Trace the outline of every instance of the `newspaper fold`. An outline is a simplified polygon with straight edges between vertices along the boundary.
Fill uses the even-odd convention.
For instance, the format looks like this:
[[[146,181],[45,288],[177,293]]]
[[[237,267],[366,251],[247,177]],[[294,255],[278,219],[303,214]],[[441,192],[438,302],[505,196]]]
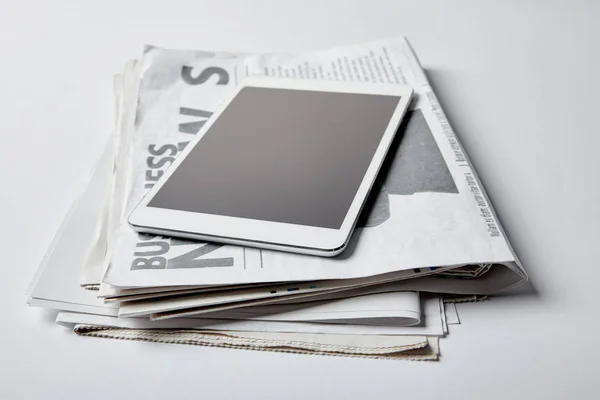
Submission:
[[[182,330],[154,330],[119,328],[88,325],[74,325],[74,332],[79,336],[156,342],[174,344],[183,344],[251,350],[272,351],[288,353],[335,356],[422,361],[436,361],[439,356],[439,339],[415,336],[385,336],[375,339],[363,336],[343,335],[328,335],[271,333],[239,332],[225,334],[210,332]]]

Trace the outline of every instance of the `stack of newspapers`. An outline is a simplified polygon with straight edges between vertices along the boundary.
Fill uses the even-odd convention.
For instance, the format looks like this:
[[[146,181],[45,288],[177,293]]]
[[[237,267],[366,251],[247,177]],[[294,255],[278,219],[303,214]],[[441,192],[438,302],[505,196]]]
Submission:
[[[405,38],[394,38],[300,55],[228,53],[198,50],[175,50],[146,46],[140,59],[127,62],[122,72],[114,77],[115,107],[114,133],[57,234],[28,292],[28,304],[58,310],[57,322],[73,329],[78,335],[303,353],[420,360],[438,360],[440,338],[448,333],[448,324],[458,323],[455,302],[476,300],[523,283],[528,278],[513,252],[482,185],[450,125],[411,46]],[[126,222],[129,214],[226,98],[247,76],[262,76],[411,85],[416,93],[398,133],[401,138],[391,149],[347,249],[339,256],[328,258],[136,233]]]

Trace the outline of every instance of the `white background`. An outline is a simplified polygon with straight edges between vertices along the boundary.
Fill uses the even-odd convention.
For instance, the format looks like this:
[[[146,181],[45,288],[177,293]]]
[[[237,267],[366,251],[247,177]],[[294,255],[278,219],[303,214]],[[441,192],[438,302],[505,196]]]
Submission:
[[[593,1],[240,1],[171,1],[155,1],[33,1],[2,1],[0,8],[0,151],[2,188],[0,192],[1,294],[4,313],[0,333],[0,398],[14,398],[261,398],[445,398],[449,399],[596,398],[600,379],[597,295],[600,253],[600,143],[598,126],[600,78],[600,4]],[[528,293],[460,307],[461,322],[442,343],[442,360],[438,363],[399,362],[282,354],[80,338],[53,324],[53,313],[25,306],[24,292],[66,211],[100,151],[111,127],[112,103],[111,78],[127,58],[138,56],[144,43],[170,47],[249,51],[307,51],[395,35],[409,36],[452,123],[481,176],[504,225],[535,286]]]

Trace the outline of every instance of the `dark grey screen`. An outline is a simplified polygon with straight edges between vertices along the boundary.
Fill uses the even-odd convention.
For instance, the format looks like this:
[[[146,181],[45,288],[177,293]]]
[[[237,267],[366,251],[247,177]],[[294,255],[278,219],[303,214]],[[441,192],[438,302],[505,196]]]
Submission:
[[[319,227],[339,229],[345,217],[400,98],[396,96],[374,95],[247,87],[243,88],[147,205],[153,207]]]

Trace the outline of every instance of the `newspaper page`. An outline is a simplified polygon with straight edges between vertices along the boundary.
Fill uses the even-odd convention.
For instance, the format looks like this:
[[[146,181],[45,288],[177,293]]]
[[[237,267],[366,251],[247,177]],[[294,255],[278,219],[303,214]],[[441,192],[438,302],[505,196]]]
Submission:
[[[137,95],[139,80],[139,63],[134,59],[126,63],[123,73],[114,76],[115,106],[115,124],[113,136],[112,150],[115,154],[111,161],[112,167],[112,172],[109,176],[108,184],[110,189],[105,193],[95,226],[96,230],[94,238],[89,246],[86,259],[82,268],[80,282],[83,287],[97,290],[101,281],[109,255],[110,250],[109,245],[113,244],[112,234],[124,209],[125,200],[122,195],[122,188],[126,175],[125,163],[128,158],[127,150],[130,146],[132,132],[130,128],[137,100]]]
[[[115,147],[110,139],[87,183],[71,207],[47,252],[40,266],[27,291],[27,301],[30,305],[60,310],[102,315],[118,315],[118,306],[114,304],[105,304],[97,298],[97,292],[83,289],[78,282],[82,268],[89,256],[86,252],[97,237],[96,224],[104,208],[104,200],[111,187]]]
[[[421,320],[421,312],[418,292],[404,292],[383,293],[328,301],[322,301],[294,304],[275,305],[236,309],[228,312],[210,314],[210,318],[225,319],[245,319],[269,321],[291,321],[299,322],[308,321],[325,323],[397,326],[408,326],[419,325]]]
[[[373,335],[413,335],[444,336],[446,332],[444,325],[445,318],[443,301],[436,295],[423,295],[420,300],[421,304],[420,321],[418,325],[406,326],[364,325],[325,323],[295,322],[280,320],[240,319],[240,320],[204,318],[176,318],[167,320],[153,321],[146,318],[121,318],[105,316],[94,316],[83,314],[67,314],[74,323],[87,323],[99,325],[146,329],[209,329],[235,331],[280,332],[312,333],[319,334],[350,334]]]
[[[117,241],[103,282],[120,287],[237,284],[267,282],[358,278],[402,271],[417,275],[432,268],[487,264],[492,266],[490,272],[465,284],[459,282],[448,283],[454,292],[491,292],[513,286],[527,279],[515,257],[477,177],[446,119],[407,40],[398,38],[300,56],[244,56],[147,48],[141,64],[141,78],[132,154],[131,183],[127,190],[127,211],[132,209],[204,123],[218,103],[246,75],[255,75],[408,84],[414,87],[417,95],[404,129],[403,136],[373,193],[349,247],[342,255],[330,259],[135,234],[123,218],[117,230]],[[437,278],[433,290],[444,291],[449,280]]]

